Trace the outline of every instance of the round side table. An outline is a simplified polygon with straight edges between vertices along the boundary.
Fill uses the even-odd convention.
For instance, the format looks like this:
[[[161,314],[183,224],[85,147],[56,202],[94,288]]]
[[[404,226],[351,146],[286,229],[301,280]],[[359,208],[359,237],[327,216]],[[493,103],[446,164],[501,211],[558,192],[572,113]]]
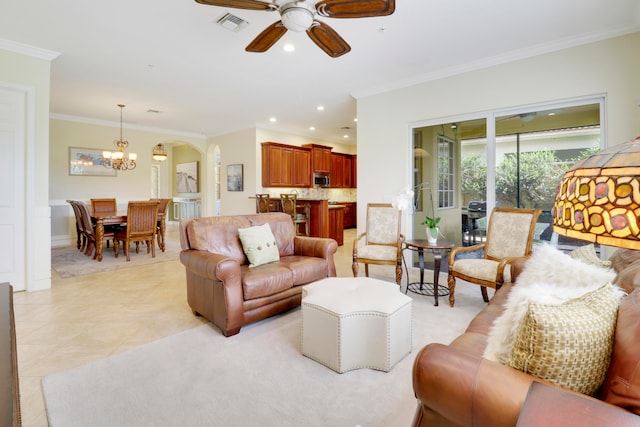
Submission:
[[[447,287],[438,285],[439,275],[441,264],[442,254],[446,253],[456,246],[448,241],[439,240],[434,244],[430,243],[425,239],[419,239],[417,240],[406,240],[404,243],[404,249],[408,249],[412,251],[417,251],[418,255],[420,272],[420,281],[409,283],[409,274],[407,265],[405,260],[405,268],[407,276],[407,291],[411,291],[423,295],[434,296],[434,305],[438,307],[438,297],[449,295],[449,290]],[[426,288],[424,281],[424,249],[430,250],[433,254],[435,263],[434,268],[433,289]]]

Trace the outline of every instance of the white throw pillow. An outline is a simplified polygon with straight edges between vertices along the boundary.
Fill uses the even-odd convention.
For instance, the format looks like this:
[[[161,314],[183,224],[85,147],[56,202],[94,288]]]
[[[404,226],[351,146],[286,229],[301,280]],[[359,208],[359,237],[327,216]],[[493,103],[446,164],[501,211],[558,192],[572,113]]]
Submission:
[[[558,305],[570,300],[581,297],[585,294],[601,287],[614,279],[616,273],[612,270],[589,264],[573,258],[550,245],[544,244],[537,249],[526,263],[522,272],[518,277],[505,302],[505,309],[502,315],[495,319],[492,327],[488,334],[487,343],[483,357],[504,364],[513,345],[514,339],[523,318],[531,304]],[[618,293],[621,298],[625,294],[621,289],[617,288]]]
[[[249,267],[253,267],[279,260],[279,253],[275,238],[268,223],[266,223],[260,226],[256,226],[238,229],[239,237],[242,244],[243,250],[250,262]]]

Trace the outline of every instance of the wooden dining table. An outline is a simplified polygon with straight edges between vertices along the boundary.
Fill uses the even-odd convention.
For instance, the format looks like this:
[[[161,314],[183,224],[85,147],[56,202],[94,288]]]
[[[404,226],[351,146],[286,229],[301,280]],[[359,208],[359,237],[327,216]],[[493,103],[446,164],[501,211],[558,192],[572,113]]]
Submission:
[[[99,212],[91,213],[91,219],[95,226],[96,252],[96,259],[100,262],[102,259],[102,244],[104,236],[104,229],[105,225],[121,225],[127,223],[127,212],[109,211],[105,211],[103,212]],[[158,212],[157,216],[157,220],[160,224],[160,228],[159,232],[160,236],[158,240],[159,247],[163,252],[165,249],[165,238],[166,222],[165,213]]]

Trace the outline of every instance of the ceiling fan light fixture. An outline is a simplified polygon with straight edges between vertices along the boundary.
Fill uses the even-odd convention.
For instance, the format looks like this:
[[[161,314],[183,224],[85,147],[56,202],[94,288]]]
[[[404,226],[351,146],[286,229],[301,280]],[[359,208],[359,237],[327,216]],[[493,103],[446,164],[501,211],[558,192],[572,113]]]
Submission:
[[[315,10],[303,3],[290,3],[283,5],[280,9],[282,23],[288,30],[298,32],[304,32],[311,26],[314,20]]]

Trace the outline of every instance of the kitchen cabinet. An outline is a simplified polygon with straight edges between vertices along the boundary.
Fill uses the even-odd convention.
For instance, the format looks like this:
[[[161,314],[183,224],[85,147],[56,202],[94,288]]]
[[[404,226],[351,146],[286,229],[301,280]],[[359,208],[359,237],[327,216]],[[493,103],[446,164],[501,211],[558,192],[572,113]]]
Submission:
[[[330,187],[335,188],[339,188],[344,187],[344,155],[335,153],[331,155],[330,181]]]
[[[339,246],[343,245],[344,241],[344,230],[343,226],[344,222],[344,209],[345,209],[343,205],[334,205],[329,207],[329,237],[337,241]]]
[[[310,158],[310,151],[308,148],[292,146],[273,142],[264,142],[262,145],[262,187],[311,187]]]
[[[352,162],[351,171],[352,178],[351,181],[351,188],[357,188],[357,154],[356,156],[355,154],[351,156],[351,164]]]
[[[331,153],[332,147],[329,147],[316,144],[307,144],[302,146],[302,147],[310,149],[311,157],[311,170],[314,174],[316,172],[325,173],[330,173],[331,163]]]
[[[307,149],[293,149],[293,176],[292,187],[308,187],[312,186],[311,180],[310,163],[310,151]]]
[[[356,156],[342,153],[331,153],[331,182],[330,187],[335,188],[356,188],[354,177],[355,173],[354,171],[355,157]]]
[[[344,222],[343,228],[353,228],[357,226],[357,203],[353,202],[341,202],[340,204],[345,206],[344,213]]]

